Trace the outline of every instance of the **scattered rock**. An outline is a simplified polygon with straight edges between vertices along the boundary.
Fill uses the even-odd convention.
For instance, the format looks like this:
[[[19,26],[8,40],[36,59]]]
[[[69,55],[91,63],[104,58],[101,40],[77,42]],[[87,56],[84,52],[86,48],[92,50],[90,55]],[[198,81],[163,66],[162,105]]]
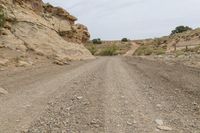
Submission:
[[[132,123],[128,121],[127,120],[127,125],[132,125]]]
[[[17,65],[15,66],[20,67],[25,67],[30,65],[32,65],[27,62],[23,61],[18,61]]]
[[[56,60],[55,59],[54,64],[61,65],[69,65],[71,64],[67,61]]]
[[[161,104],[157,104],[156,107],[161,108],[163,106]]]
[[[164,124],[162,120],[161,119],[157,119],[155,120],[156,124],[159,124],[157,125],[162,126]]]
[[[82,104],[86,105],[89,105],[89,102],[85,102]]]
[[[133,124],[137,124],[137,123],[134,119]]]
[[[6,66],[9,60],[7,59],[0,59],[0,65],[2,66]]]
[[[31,105],[27,105],[24,107],[29,108],[31,107]]]
[[[172,128],[165,126],[157,126],[158,129],[166,131],[172,131]]]
[[[80,100],[84,97],[81,96],[78,96],[77,99]]]
[[[4,71],[6,69],[0,68],[0,71]]]
[[[197,103],[195,102],[191,103],[194,105],[197,105]]]
[[[95,119],[91,121],[90,124],[91,125],[97,128],[101,126],[101,121],[97,119]]]
[[[89,123],[92,125],[93,125],[97,124],[99,120],[94,119]]]
[[[7,93],[9,92],[4,89],[0,87],[0,94],[7,95],[5,94],[9,94]]]

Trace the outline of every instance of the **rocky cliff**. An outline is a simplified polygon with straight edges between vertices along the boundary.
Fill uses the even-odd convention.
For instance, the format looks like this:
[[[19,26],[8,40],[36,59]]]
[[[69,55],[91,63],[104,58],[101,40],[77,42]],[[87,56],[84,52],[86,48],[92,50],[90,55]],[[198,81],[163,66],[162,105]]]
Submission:
[[[12,62],[21,63],[29,60],[33,60],[32,57],[41,56],[46,58],[55,60],[59,62],[64,62],[70,60],[90,59],[94,57],[90,53],[83,45],[90,38],[90,34],[85,26],[80,24],[74,24],[77,18],[71,15],[65,10],[59,7],[55,7],[49,4],[45,4],[42,0],[0,0],[0,7],[3,12],[5,19],[5,23],[1,26],[0,37],[0,65],[8,65]],[[32,61],[27,61],[32,63]]]

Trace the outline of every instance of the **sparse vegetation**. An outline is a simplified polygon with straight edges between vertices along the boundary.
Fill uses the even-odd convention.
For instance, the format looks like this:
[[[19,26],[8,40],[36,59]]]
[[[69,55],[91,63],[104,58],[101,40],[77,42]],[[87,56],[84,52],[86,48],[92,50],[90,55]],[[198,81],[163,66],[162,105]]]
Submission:
[[[180,33],[191,30],[193,29],[187,26],[179,26],[175,28],[176,29],[172,31],[171,34],[172,35],[179,33]]]
[[[185,54],[186,53],[182,50],[178,50],[176,51],[175,52],[175,56],[178,57]]]
[[[128,42],[128,39],[126,38],[122,38],[122,40],[120,41],[124,42]]]
[[[88,49],[92,54],[92,55],[96,55],[94,54],[97,52],[97,48],[94,44],[92,45],[91,45],[87,47]]]
[[[198,46],[197,46],[193,48],[191,48],[185,49],[185,52],[191,52],[200,54],[200,45]]]
[[[117,50],[119,49],[116,45],[112,45],[112,46],[105,47],[100,53],[101,56],[110,56],[117,55]]]
[[[102,42],[100,38],[96,38],[98,39],[93,39],[92,42],[94,44],[102,44]]]
[[[192,48],[185,47],[187,48],[184,49],[175,51],[176,58],[177,57],[178,57],[182,55],[187,55],[189,53],[200,54],[200,45]]]
[[[154,40],[150,40],[144,43],[141,43],[141,46],[135,51],[134,55],[140,56],[143,55],[147,56],[148,55],[160,55],[165,54],[165,53],[167,49],[167,45],[165,43],[166,40],[163,40],[159,38],[155,38]]]
[[[140,46],[135,52],[134,55],[139,55],[137,56],[146,55],[160,55],[165,54],[167,46],[166,48],[166,46],[162,46],[150,45],[144,45]]]
[[[112,42],[108,43],[110,42],[107,43],[105,42],[100,45],[93,44],[92,42],[88,42],[85,46],[93,55],[99,56],[103,56],[118,55],[122,55],[126,53],[131,47],[132,44],[130,43],[123,43],[119,41],[120,42]]]

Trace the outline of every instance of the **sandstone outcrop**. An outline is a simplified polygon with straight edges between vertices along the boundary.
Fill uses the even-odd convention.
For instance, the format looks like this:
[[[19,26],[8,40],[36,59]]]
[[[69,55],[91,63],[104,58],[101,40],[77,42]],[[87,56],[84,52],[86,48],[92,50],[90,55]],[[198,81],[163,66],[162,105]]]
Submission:
[[[6,64],[9,64],[10,61],[14,59],[24,57],[22,60],[23,61],[28,58],[32,58],[28,54],[33,54],[46,57],[49,59],[57,60],[66,62],[66,60],[74,60],[89,59],[94,58],[88,50],[84,47],[83,43],[89,40],[90,35],[86,27],[80,24],[74,24],[77,18],[71,15],[63,9],[59,7],[55,7],[49,4],[45,4],[40,0],[5,0],[0,2],[0,6],[4,13],[6,21],[1,29],[0,38],[0,59],[3,63],[6,59]]]

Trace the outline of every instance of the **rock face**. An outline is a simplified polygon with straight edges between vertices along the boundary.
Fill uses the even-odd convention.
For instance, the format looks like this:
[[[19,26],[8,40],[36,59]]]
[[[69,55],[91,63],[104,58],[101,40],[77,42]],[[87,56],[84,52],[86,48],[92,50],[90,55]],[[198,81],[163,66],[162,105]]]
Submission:
[[[64,60],[62,61],[71,60],[89,59],[94,58],[90,53],[82,44],[89,40],[90,35],[86,27],[80,24],[74,24],[77,18],[71,15],[63,9],[58,7],[53,7],[52,5],[43,3],[42,0],[5,0],[0,2],[0,6],[4,12],[6,21],[0,32],[0,60],[10,60],[23,56],[27,56],[31,53],[47,57],[49,59]],[[7,57],[7,52],[11,53]]]

